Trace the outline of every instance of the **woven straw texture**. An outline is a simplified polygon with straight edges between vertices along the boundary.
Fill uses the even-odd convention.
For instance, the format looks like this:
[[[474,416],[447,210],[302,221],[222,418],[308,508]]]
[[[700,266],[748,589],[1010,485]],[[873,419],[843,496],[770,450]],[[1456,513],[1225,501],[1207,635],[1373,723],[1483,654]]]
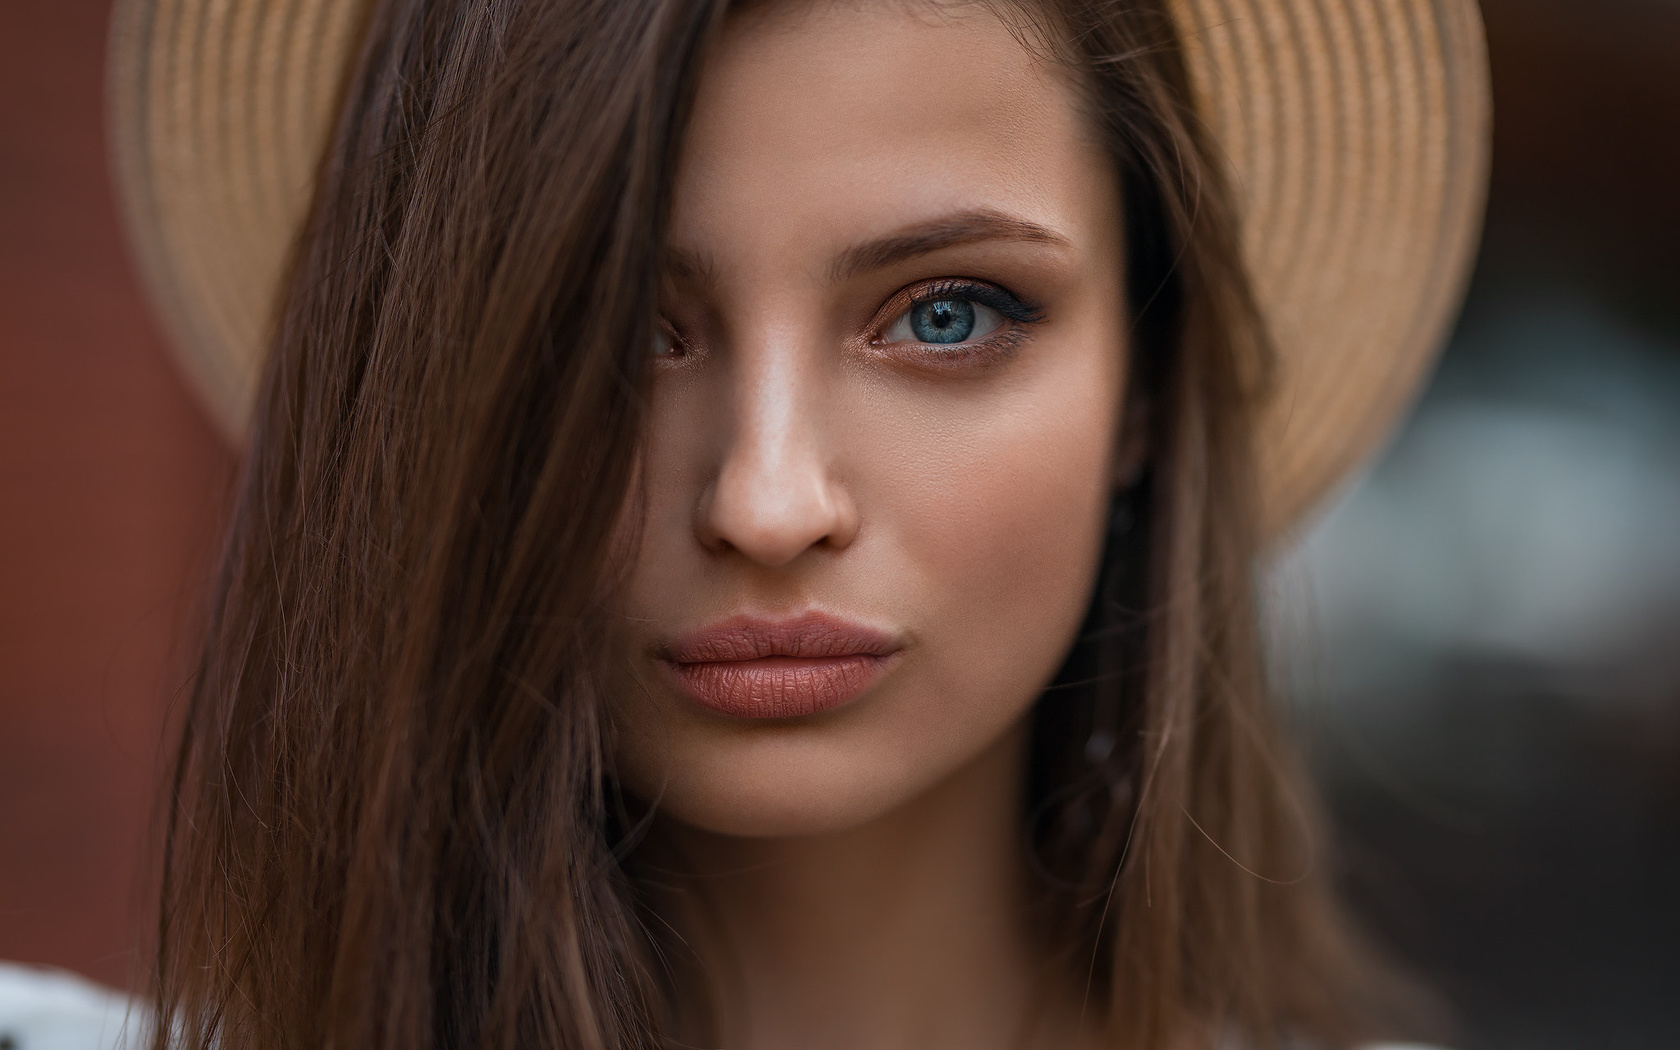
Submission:
[[[1475,0],[1174,0],[1175,13],[1188,48],[1200,106],[1228,161],[1242,211],[1244,249],[1280,355],[1277,391],[1262,421],[1258,447],[1265,528],[1277,536],[1378,446],[1418,390],[1458,305],[1478,234],[1486,178],[1489,113],[1485,49]],[[365,16],[366,0],[119,0],[113,22],[109,90],[113,153],[131,241],[152,297],[186,371],[226,432],[237,441],[246,425],[281,266],[304,209],[339,87]]]

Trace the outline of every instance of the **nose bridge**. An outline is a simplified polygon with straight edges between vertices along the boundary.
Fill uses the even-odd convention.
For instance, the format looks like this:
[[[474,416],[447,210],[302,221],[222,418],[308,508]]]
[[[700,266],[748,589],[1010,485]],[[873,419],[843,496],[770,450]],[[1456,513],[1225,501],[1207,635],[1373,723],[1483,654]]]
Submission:
[[[820,459],[820,399],[814,396],[815,372],[798,345],[799,333],[782,330],[764,333],[738,352],[733,436],[726,470],[730,465],[765,482],[794,480],[780,475],[800,475],[809,473],[813,461]]]
[[[767,324],[739,334],[731,346],[730,434],[711,492],[701,508],[698,532],[708,546],[733,548],[750,559],[767,565],[784,565],[815,544],[843,545],[850,540],[851,505],[831,474],[835,455],[828,426],[826,374],[819,351],[809,344],[814,334],[783,324]]]

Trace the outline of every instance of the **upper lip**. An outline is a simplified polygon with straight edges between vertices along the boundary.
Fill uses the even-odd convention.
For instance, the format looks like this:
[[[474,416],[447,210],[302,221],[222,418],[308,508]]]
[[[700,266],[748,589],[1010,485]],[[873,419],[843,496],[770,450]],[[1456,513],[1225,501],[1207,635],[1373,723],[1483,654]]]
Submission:
[[[888,656],[900,649],[900,644],[887,632],[819,612],[811,612],[789,618],[768,618],[749,615],[733,616],[675,638],[665,648],[663,656],[678,664],[746,661],[774,657],[818,659],[854,656]]]

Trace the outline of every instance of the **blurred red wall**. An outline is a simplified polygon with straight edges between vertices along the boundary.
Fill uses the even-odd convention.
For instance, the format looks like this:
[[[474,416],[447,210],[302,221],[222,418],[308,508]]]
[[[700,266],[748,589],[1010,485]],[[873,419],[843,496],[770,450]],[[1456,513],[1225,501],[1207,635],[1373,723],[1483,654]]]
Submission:
[[[138,887],[165,709],[186,677],[181,657],[208,568],[232,460],[169,361],[128,265],[108,184],[102,123],[103,55],[109,0],[0,0],[0,959],[58,964],[119,985],[132,978],[144,891]]]

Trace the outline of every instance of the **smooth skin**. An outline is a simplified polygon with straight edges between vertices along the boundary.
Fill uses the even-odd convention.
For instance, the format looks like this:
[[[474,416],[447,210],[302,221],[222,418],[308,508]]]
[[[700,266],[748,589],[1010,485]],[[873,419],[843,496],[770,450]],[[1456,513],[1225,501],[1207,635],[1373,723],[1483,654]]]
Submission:
[[[1076,989],[1048,965],[1031,933],[1020,818],[1026,715],[1067,654],[1090,597],[1115,476],[1128,344],[1118,194],[1112,165],[1083,125],[1069,75],[1022,41],[987,6],[880,2],[781,5],[735,17],[703,71],[675,191],[663,316],[638,493],[625,518],[636,525],[637,550],[626,592],[629,663],[614,695],[615,757],[622,781],[661,814],[655,834],[678,870],[660,909],[692,951],[713,1013],[712,1044],[739,1050],[1006,1048],[1081,1045],[1092,1035]],[[680,695],[658,653],[674,637],[740,613],[787,618],[814,609],[889,632],[904,649],[874,686],[843,707],[799,719],[736,720]],[[957,344],[922,341],[914,310],[928,300],[968,302],[975,334]]]

